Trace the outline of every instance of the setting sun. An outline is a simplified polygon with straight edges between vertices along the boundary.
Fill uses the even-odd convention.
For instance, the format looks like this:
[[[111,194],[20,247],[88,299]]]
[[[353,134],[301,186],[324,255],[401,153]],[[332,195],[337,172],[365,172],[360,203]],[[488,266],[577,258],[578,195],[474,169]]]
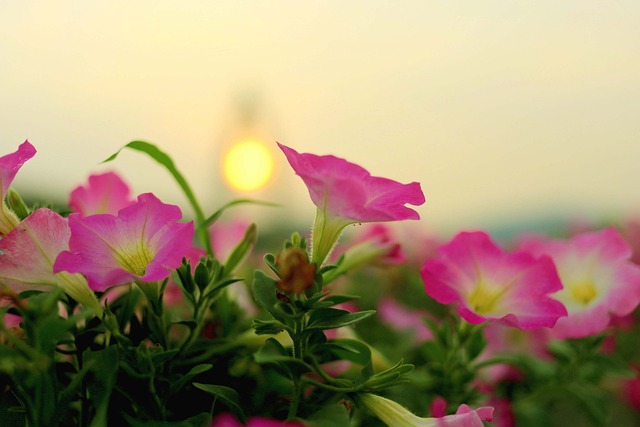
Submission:
[[[273,168],[273,160],[270,152],[263,143],[252,139],[245,139],[231,146],[224,156],[223,165],[223,172],[225,180],[232,188],[242,191],[249,191],[256,190],[263,187],[269,180],[272,174]]]

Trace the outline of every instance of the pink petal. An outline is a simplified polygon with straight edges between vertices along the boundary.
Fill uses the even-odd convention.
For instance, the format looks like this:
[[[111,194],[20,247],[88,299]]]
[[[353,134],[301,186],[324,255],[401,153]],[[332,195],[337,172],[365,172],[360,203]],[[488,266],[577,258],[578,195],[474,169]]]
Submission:
[[[0,195],[2,200],[3,200],[14,178],[18,171],[26,161],[32,158],[36,154],[36,150],[31,143],[27,140],[19,146],[17,151],[0,157],[0,188],[2,192]]]
[[[475,410],[466,405],[462,404],[457,410],[456,414],[450,415],[437,419],[437,427],[484,427],[483,421],[491,421],[493,418],[494,407],[481,407]]]
[[[73,211],[81,213],[84,216],[101,213],[106,213],[115,215],[119,210],[135,203],[135,200],[130,198],[130,189],[120,176],[113,172],[106,172],[106,173],[95,175],[90,175],[87,186],[78,186],[71,192],[70,196],[69,205]]]
[[[548,296],[562,288],[555,267],[548,257],[535,258],[527,253],[506,253],[491,241],[485,232],[460,232],[448,243],[439,248],[440,257],[425,261],[421,273],[427,294],[439,302],[445,304],[458,303],[458,313],[470,323],[476,324],[489,320],[497,320],[520,329],[529,329],[543,326],[552,327],[560,316],[566,316],[566,310],[561,303]]]
[[[18,292],[31,289],[47,290],[51,285],[58,283],[58,279],[53,271],[53,261],[60,252],[67,249],[70,232],[66,219],[46,208],[42,208],[35,211],[25,219],[9,233],[0,239],[0,279]]]
[[[137,203],[119,211],[118,215],[100,214],[83,217],[78,214],[72,214],[69,218],[69,224],[71,229],[70,250],[59,254],[54,267],[56,271],[78,272],[85,275],[92,289],[103,290],[110,286],[125,284],[136,280],[149,281],[161,280],[167,277],[172,269],[179,267],[181,261],[193,248],[193,223],[178,223],[182,216],[180,209],[176,206],[164,204],[150,193],[139,195]]]
[[[422,205],[425,200],[419,183],[402,184],[385,178],[371,176],[364,168],[340,158],[330,155],[322,156],[306,153],[301,154],[290,148],[278,143],[294,171],[302,178],[308,189],[312,200],[317,207],[326,210],[326,215],[350,219],[355,222],[378,222],[420,218],[417,212],[403,205]]]
[[[529,239],[521,242],[520,247],[536,255],[546,254],[552,257],[564,286],[563,290],[554,295],[566,305],[569,317],[559,320],[553,331],[555,338],[578,338],[602,332],[608,325],[611,314],[623,316],[632,312],[640,303],[640,268],[631,262],[632,250],[617,230],[611,227],[602,230],[584,232],[566,240],[541,238]],[[586,289],[594,293],[585,300],[580,290]]]

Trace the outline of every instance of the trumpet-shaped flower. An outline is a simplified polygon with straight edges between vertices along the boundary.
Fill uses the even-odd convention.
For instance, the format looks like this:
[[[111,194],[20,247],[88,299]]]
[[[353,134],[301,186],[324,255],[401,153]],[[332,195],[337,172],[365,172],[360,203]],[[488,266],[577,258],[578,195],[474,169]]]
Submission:
[[[567,240],[555,240],[539,238],[531,238],[527,241],[521,242],[521,248],[527,250],[535,255],[544,254],[551,256],[554,261],[564,288],[554,296],[566,306],[569,316],[559,320],[552,330],[552,335],[557,338],[575,338],[587,336],[601,332],[608,326],[611,315],[623,316],[632,312],[640,302],[640,268],[631,262],[632,250],[619,233],[613,227],[597,231],[580,233]]]
[[[0,281],[10,287],[17,292],[28,290],[48,290],[52,285],[63,289],[66,293],[77,301],[94,310],[99,316],[103,312],[97,299],[89,287],[85,278],[78,274],[70,274],[66,272],[54,273],[53,266],[55,260],[59,253],[69,248],[70,230],[66,219],[46,208],[42,208],[35,211],[21,222],[10,232],[0,239]]]
[[[88,178],[88,184],[85,186],[78,186],[70,193],[69,205],[72,210],[86,216],[96,214],[110,214],[115,215],[122,209],[135,203],[135,201],[130,196],[130,189],[120,176],[113,172],[107,172],[102,174],[92,175]]]
[[[117,216],[106,214],[100,214],[84,217],[79,214],[72,214],[69,218],[69,224],[71,229],[70,250],[62,252],[55,261],[54,270],[81,273],[87,277],[90,287],[95,290],[103,290],[111,286],[126,284],[137,280],[147,282],[165,279],[169,275],[171,270],[180,266],[182,258],[187,255],[193,246],[192,241],[194,231],[193,222],[178,223],[182,216],[179,207],[163,203],[151,193],[139,195],[137,203],[119,211]]]
[[[300,176],[307,187],[311,198],[317,208],[316,217],[312,234],[312,261],[321,264],[330,252],[345,226],[352,223],[369,222],[380,222],[411,219],[419,219],[419,214],[404,204],[421,205],[426,200],[418,182],[404,184],[385,178],[373,176],[364,168],[332,155],[320,156],[307,153],[300,153],[282,144],[278,144],[296,174]]]
[[[408,410],[396,402],[386,398],[377,395],[366,393],[358,395],[358,401],[361,403],[390,427],[484,427],[483,420],[491,421],[493,414],[493,407],[481,407],[475,410],[472,409],[466,405],[461,405],[457,410],[456,414],[448,415],[438,418],[429,418],[419,417]]]
[[[18,171],[24,163],[35,155],[36,150],[28,141],[26,141],[19,146],[17,151],[0,157],[0,236],[9,233],[20,221],[13,211],[8,208],[5,203],[5,198],[10,186]]]
[[[544,256],[537,258],[525,252],[507,253],[494,244],[485,232],[461,232],[448,243],[439,248],[439,257],[428,259],[421,270],[421,275],[428,295],[443,304],[458,303],[458,313],[469,323],[476,324],[489,320],[494,320],[523,329],[528,329],[545,326],[552,327],[561,316],[566,316],[567,312],[562,304],[548,296],[563,288],[551,258]]]

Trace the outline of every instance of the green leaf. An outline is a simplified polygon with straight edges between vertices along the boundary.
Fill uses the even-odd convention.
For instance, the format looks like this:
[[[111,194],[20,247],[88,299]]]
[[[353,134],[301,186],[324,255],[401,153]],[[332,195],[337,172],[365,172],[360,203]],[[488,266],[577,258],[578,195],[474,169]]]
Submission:
[[[341,310],[330,308],[325,308],[314,311],[311,315],[308,329],[322,329],[322,330],[338,328],[358,322],[367,318],[376,313],[376,310],[368,310],[360,312],[352,313],[345,310]]]
[[[208,393],[221,401],[235,413],[244,424],[246,417],[241,407],[239,394],[235,390],[228,387],[218,385],[198,383],[192,383],[195,387]]]
[[[265,309],[276,319],[286,324],[286,320],[283,315],[281,310],[276,310],[276,304],[278,301],[276,294],[276,284],[275,280],[269,277],[262,272],[258,270],[254,274],[254,279],[252,285],[252,290],[254,297],[259,304],[261,306]]]
[[[204,214],[194,194],[183,175],[178,170],[170,156],[151,143],[144,141],[137,140],[127,144],[101,163],[110,162],[116,158],[123,149],[127,148],[145,153],[169,171],[189,201],[196,215],[200,237],[203,241],[209,254],[212,253],[210,240],[206,228],[201,226],[205,221]]]
[[[176,381],[171,383],[171,395],[177,392],[196,376],[202,373],[209,371],[213,366],[212,364],[200,364],[193,367],[190,371],[185,374],[180,376]]]
[[[117,346],[111,346],[99,351],[86,351],[82,354],[84,363],[94,363],[86,383],[91,405],[95,407],[95,414],[91,423],[91,427],[107,427],[107,414],[109,406],[109,402],[116,380],[119,363],[119,355]]]
[[[254,319],[252,322],[252,326],[254,329],[256,334],[260,335],[264,335],[266,334],[270,335],[274,335],[286,329],[286,326],[280,322],[276,320],[266,320]]]
[[[255,361],[260,364],[273,363],[283,366],[290,372],[296,373],[300,375],[307,372],[312,372],[313,368],[305,362],[299,359],[292,357],[286,349],[276,340],[270,337],[261,348],[254,354]]]
[[[203,222],[201,226],[206,228],[218,219],[223,213],[223,212],[231,207],[241,204],[255,204],[265,206],[277,207],[281,205],[278,204],[264,201],[249,199],[237,199],[228,203],[219,209],[210,216]]]
[[[318,346],[318,351],[327,351],[338,358],[340,360],[348,360],[361,365],[365,365],[371,362],[371,349],[364,343],[354,339],[337,339],[325,343]]]
[[[196,212],[202,212],[191,189],[183,176],[178,170],[170,156],[163,152],[155,145],[145,141],[136,140],[127,144],[101,163],[106,163],[115,159],[123,149],[127,148],[145,153],[167,169],[171,174],[192,204],[193,207]]]
[[[247,229],[241,241],[233,250],[226,261],[225,266],[225,271],[230,275],[240,263],[246,258],[257,242],[257,235],[256,226],[253,222]]]
[[[323,408],[306,419],[304,423],[310,427],[342,427],[350,425],[349,413],[343,404],[333,404]]]

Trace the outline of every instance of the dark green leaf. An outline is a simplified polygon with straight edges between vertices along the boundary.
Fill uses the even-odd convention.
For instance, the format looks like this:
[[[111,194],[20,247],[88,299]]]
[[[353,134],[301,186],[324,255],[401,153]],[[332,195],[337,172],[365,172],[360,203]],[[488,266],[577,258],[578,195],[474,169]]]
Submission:
[[[235,413],[241,420],[244,423],[246,417],[242,410],[238,393],[234,390],[228,387],[217,385],[197,383],[192,384],[199,389],[204,391],[215,397],[221,401]]]
[[[193,367],[190,371],[185,374],[180,376],[176,381],[172,382],[171,386],[172,394],[176,393],[196,376],[209,370],[214,366],[211,364],[200,364]]]
[[[330,308],[325,308],[314,311],[310,317],[311,318],[308,329],[322,329],[322,330],[338,328],[358,322],[367,318],[376,313],[376,310],[370,310],[353,313],[347,311]]]
[[[259,304],[261,306],[267,310],[273,317],[286,324],[286,320],[280,310],[276,310],[275,306],[278,301],[276,294],[276,282],[259,270],[254,272],[254,279],[252,285],[252,289],[254,297]]]

